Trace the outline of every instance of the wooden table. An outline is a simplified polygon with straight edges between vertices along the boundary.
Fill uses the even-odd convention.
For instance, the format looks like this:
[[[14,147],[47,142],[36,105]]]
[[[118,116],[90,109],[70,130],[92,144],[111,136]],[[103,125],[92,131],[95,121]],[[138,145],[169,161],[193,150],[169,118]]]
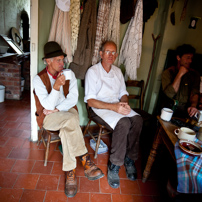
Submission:
[[[159,116],[157,116],[157,117],[159,124],[158,128],[157,129],[152,147],[152,148],[149,155],[145,169],[143,173],[143,175],[142,182],[146,182],[149,176],[151,168],[155,159],[159,145],[163,143],[167,148],[173,159],[175,160],[174,147],[178,139],[176,135],[174,134],[174,130],[180,127],[178,127],[170,122],[165,121],[161,120]]]

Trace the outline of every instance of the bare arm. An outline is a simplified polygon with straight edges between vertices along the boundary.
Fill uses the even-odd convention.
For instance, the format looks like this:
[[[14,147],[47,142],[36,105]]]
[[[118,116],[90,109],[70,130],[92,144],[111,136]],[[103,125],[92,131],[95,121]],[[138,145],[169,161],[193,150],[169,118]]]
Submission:
[[[199,97],[198,94],[195,94],[191,96],[190,99],[191,106],[187,109],[188,113],[190,117],[194,116],[197,112],[198,114],[198,109],[196,108],[197,106]]]
[[[56,108],[55,110],[50,110],[44,109],[43,112],[45,115],[48,115],[52,113],[54,113],[60,111]]]
[[[128,96],[126,95],[124,95],[122,96],[120,101],[123,102],[129,103],[128,102]]]
[[[92,107],[100,109],[106,109],[114,111],[121,114],[125,115],[129,114],[131,109],[129,110],[128,106],[129,106],[126,102],[110,103],[108,103],[94,99],[91,99],[87,100],[89,106]]]
[[[182,76],[188,72],[188,69],[183,66],[181,66],[178,73],[175,78],[172,84],[173,88],[174,88],[175,92],[178,92],[181,80]]]

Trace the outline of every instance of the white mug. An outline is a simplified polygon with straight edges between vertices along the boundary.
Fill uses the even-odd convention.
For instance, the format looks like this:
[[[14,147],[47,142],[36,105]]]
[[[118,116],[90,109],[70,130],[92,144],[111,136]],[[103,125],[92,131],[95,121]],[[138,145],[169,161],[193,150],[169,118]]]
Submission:
[[[196,135],[195,131],[189,128],[185,127],[180,127],[182,128],[178,128],[174,130],[174,132],[178,137],[180,139],[184,139],[193,141],[196,136]]]
[[[164,108],[161,110],[161,114],[160,118],[165,121],[170,121],[172,117],[173,113],[173,110],[172,110],[168,108]]]
[[[62,74],[64,74],[65,78],[65,80],[71,80],[72,76],[71,71],[70,69],[64,69],[63,71],[62,69]]]
[[[202,120],[202,110],[198,111],[200,112],[199,115],[198,122],[201,122]]]

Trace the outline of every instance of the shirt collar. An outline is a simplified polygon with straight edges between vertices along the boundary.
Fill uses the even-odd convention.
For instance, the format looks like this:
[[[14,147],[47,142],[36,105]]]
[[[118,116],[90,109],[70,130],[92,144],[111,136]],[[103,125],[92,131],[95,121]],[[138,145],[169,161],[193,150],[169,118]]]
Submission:
[[[49,72],[47,66],[46,69],[49,75],[52,76],[53,79],[56,79],[58,75],[58,72],[57,75],[53,76],[55,75],[53,75]]]

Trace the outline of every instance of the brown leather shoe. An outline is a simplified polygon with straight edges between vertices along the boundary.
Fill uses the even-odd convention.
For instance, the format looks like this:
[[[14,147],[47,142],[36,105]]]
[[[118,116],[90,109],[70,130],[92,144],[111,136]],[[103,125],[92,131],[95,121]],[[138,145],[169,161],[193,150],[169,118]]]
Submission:
[[[75,173],[75,169],[74,169],[70,171],[67,171],[67,174],[65,188],[65,193],[67,197],[74,197],[76,195],[77,191],[77,181]]]
[[[89,154],[86,154],[82,156],[81,155],[80,159],[82,163],[82,164],[84,167],[84,173],[86,177],[90,180],[95,180],[103,177],[104,175],[102,171],[98,168],[90,158]]]

